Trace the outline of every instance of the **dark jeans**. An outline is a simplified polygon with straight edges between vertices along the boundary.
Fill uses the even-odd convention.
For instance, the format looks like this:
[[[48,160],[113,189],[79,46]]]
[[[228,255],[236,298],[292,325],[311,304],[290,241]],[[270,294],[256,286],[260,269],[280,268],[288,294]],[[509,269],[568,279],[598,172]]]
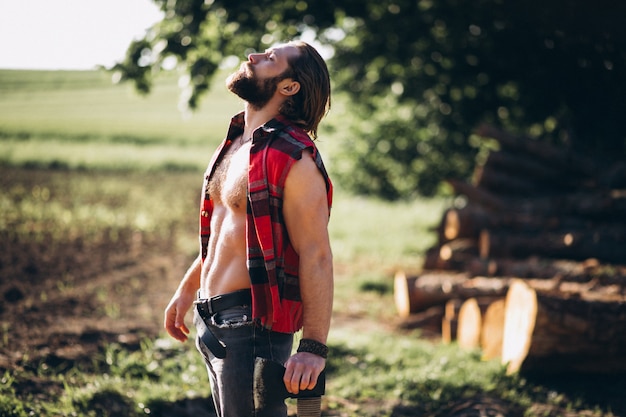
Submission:
[[[204,357],[208,372],[212,391],[212,395],[218,417],[238,417],[255,416],[253,394],[253,378],[254,362],[256,357],[266,358],[284,364],[291,354],[293,339],[293,335],[274,332],[259,327],[252,322],[250,307],[234,307],[215,314],[207,325],[214,335],[226,345],[226,357],[222,359],[216,358],[199,338],[196,338],[196,346]],[[271,410],[266,416],[287,417],[287,408],[284,403],[275,410]],[[201,319],[195,310],[194,323]]]

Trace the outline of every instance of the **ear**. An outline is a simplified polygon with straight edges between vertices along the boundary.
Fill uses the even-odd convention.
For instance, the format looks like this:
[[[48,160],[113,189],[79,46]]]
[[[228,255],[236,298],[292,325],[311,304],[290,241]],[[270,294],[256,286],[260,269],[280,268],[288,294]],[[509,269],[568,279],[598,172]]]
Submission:
[[[282,81],[279,90],[283,95],[288,96],[292,96],[298,93],[300,89],[300,83],[289,78]]]

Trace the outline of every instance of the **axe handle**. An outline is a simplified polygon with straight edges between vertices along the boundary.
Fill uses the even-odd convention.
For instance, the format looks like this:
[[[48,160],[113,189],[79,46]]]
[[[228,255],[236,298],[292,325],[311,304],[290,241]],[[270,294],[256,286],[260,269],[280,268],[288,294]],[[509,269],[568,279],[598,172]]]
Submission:
[[[310,398],[297,398],[297,417],[321,417],[321,397],[312,397]]]

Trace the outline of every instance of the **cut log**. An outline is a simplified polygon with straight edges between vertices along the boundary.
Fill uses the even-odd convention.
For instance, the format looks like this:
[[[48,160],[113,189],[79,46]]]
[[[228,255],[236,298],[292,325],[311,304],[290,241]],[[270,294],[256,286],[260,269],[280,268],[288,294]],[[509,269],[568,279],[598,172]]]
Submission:
[[[455,191],[459,194],[465,195],[470,201],[477,203],[487,208],[499,210],[500,209],[504,209],[506,206],[505,202],[500,198],[494,194],[474,186],[465,182],[452,179],[445,181],[452,186]]]
[[[616,221],[621,224],[620,220],[626,215],[626,194],[621,190],[582,190],[577,192],[556,194],[549,196],[537,196],[531,199],[508,200],[508,204],[511,209],[534,216],[548,217],[553,216],[569,216],[604,222]]]
[[[474,256],[478,254],[477,241],[474,239],[456,239],[442,245],[440,248],[440,258],[445,261],[453,259],[455,256],[464,255],[469,255]]]
[[[584,219],[608,222],[621,219],[626,213],[626,192],[619,190],[606,190],[580,191],[568,193],[557,193],[546,196],[536,195],[531,198],[517,197],[504,198],[498,194],[462,181],[448,180],[448,182],[458,194],[465,195],[471,203],[476,204],[495,214],[493,221],[499,221],[494,225],[518,224],[522,226],[530,225],[535,227],[543,223],[559,227],[573,227],[570,223],[560,223],[578,217]]]
[[[457,338],[459,346],[466,349],[473,349],[482,347],[485,327],[485,318],[489,309],[496,301],[503,300],[505,297],[497,297],[483,296],[478,298],[474,297],[465,300],[461,305],[458,316],[458,321]]]
[[[502,349],[502,363],[506,365],[508,373],[523,372],[557,373],[564,372],[626,372],[626,296],[620,294],[550,291],[534,288],[525,281],[515,280],[511,284],[506,297],[506,302]]]
[[[626,252],[626,238],[622,236],[615,236],[612,232],[603,233],[596,231],[548,232],[537,234],[515,234],[504,231],[495,232],[483,229],[479,237],[479,251],[481,258],[524,258],[538,253],[548,257],[578,260],[584,260],[590,258],[596,258],[603,261],[622,263]]]
[[[455,296],[455,289],[462,285],[468,278],[467,274],[460,273],[454,274],[439,273],[425,274],[416,277],[407,276],[404,272],[400,271],[396,273],[394,281],[394,297],[396,301],[396,307],[398,311],[413,313],[418,312],[439,304],[444,304],[446,301]]]
[[[593,160],[569,150],[551,145],[545,142],[541,142],[527,137],[517,136],[488,125],[482,125],[477,130],[477,134],[481,136],[494,138],[499,142],[504,149],[517,153],[522,152],[540,158],[549,164],[559,169],[567,171],[570,175],[577,174],[581,176],[591,177],[598,171],[597,167]]]
[[[458,320],[458,316],[463,300],[457,299],[451,299],[446,302],[444,311],[444,315],[442,319],[442,342],[448,344],[452,342],[457,339]]]
[[[488,306],[483,316],[480,346],[482,350],[482,358],[486,360],[498,358],[502,356],[502,349],[504,326],[505,302],[505,298],[501,298],[494,301]]]
[[[404,272],[398,271],[394,279],[394,297],[399,314],[416,313],[435,305],[442,304],[453,298],[467,299],[472,297],[493,296],[505,296],[508,287],[509,278],[489,278],[481,277],[469,278],[468,273],[427,272],[415,277],[408,277]]]
[[[484,165],[490,167],[499,171],[518,176],[521,174],[526,178],[531,178],[535,181],[539,181],[553,185],[559,185],[568,189],[578,184],[571,176],[563,175],[563,172],[552,165],[547,164],[535,157],[529,156],[519,152],[515,153],[504,151],[493,151],[490,152]]]
[[[502,171],[491,165],[486,165],[478,168],[475,181],[476,186],[489,191],[500,195],[529,196],[541,189],[542,185],[536,183],[526,178],[520,178],[519,175],[512,175]]]
[[[457,341],[460,348],[468,350],[478,348],[480,345],[480,339],[482,324],[482,315],[476,298],[470,298],[464,301],[459,311],[458,327],[457,332]]]
[[[452,208],[447,210],[444,214],[442,223],[443,235],[446,241],[451,241],[458,238],[468,238],[477,239],[479,230],[491,225],[489,221],[489,215],[481,206],[474,204],[469,204],[462,208]]]
[[[446,242],[461,238],[478,239],[480,231],[484,229],[495,230],[504,229],[508,233],[536,233],[559,230],[597,230],[601,224],[597,222],[593,222],[576,216],[567,216],[562,213],[530,213],[507,211],[490,212],[475,204],[470,204],[460,209],[448,209],[442,219],[442,227],[444,239],[439,242]],[[608,225],[600,228],[605,234],[617,228],[622,237],[626,232],[626,227],[616,224],[609,223]]]
[[[407,276],[402,270],[395,273],[394,282],[394,297],[397,313],[402,318],[406,318],[410,316],[411,312],[416,310],[416,305],[419,301],[415,299],[415,293],[413,290],[417,276]]]
[[[489,277],[493,277],[498,275],[503,276],[507,276],[498,273],[498,264],[495,260],[491,259],[486,259],[478,257],[469,260],[463,268],[473,277],[482,276]]]
[[[441,249],[440,245],[427,249],[424,259],[423,268],[425,270],[434,270],[453,271],[457,271],[464,268],[465,257],[461,259],[457,257],[453,257],[447,260],[442,259],[440,255]]]
[[[441,333],[441,323],[444,316],[445,307],[442,305],[438,305],[429,308],[422,312],[411,314],[399,322],[397,326],[398,328],[406,330],[411,329],[419,329],[421,332],[420,337],[439,337]]]

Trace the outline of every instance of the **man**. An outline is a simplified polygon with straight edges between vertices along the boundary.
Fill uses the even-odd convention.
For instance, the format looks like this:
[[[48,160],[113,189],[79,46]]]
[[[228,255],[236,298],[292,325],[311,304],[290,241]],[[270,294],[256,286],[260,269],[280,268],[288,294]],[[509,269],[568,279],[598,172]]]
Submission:
[[[187,271],[165,311],[165,328],[176,340],[185,341],[189,332],[184,321],[185,314],[196,301],[194,320],[198,331],[196,343],[206,362],[218,417],[254,416],[252,380],[255,357],[263,357],[285,364],[284,384],[288,392],[295,394],[302,390],[314,388],[318,377],[324,368],[327,349],[325,344],[329,330],[333,295],[332,257],[327,228],[332,197],[332,186],[314,142],[319,123],[330,107],[330,81],[326,65],[315,49],[303,42],[290,42],[250,56],[227,81],[227,88],[245,101],[245,110],[233,118],[226,138],[214,155],[205,176],[200,219],[200,254]],[[293,332],[303,331],[298,351],[292,355]],[[283,402],[271,415],[286,416],[286,407]]]

